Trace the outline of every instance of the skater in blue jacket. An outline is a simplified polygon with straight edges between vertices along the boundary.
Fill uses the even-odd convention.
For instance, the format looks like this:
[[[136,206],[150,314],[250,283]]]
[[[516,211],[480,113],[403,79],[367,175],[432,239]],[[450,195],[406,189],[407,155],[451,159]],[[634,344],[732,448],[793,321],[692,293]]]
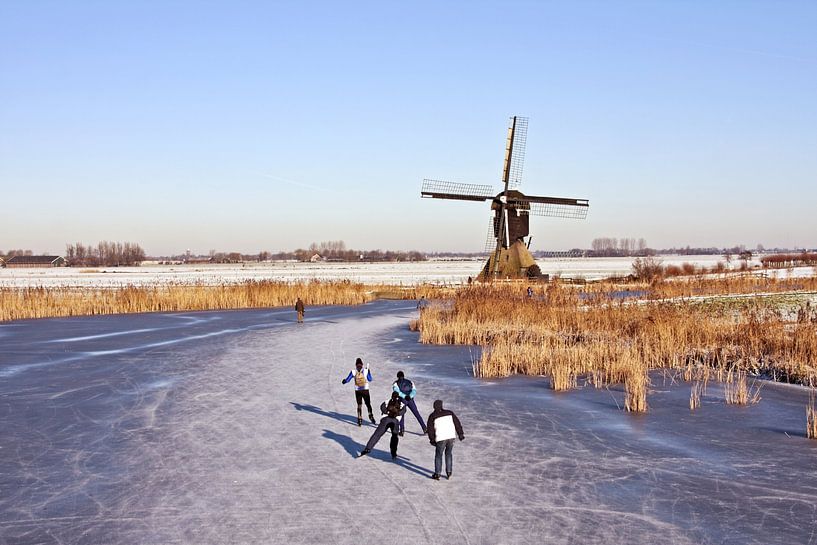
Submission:
[[[403,371],[398,371],[397,375],[397,379],[393,384],[393,391],[397,393],[414,415],[420,424],[424,435],[427,431],[426,425],[416,406],[414,399],[416,395],[416,389],[412,381],[405,378]],[[405,428],[405,418],[400,421],[400,430],[399,435],[403,437]]]
[[[355,385],[355,395],[357,406],[357,422],[358,426],[362,426],[362,403],[365,402],[368,412],[369,418],[373,424],[376,423],[373,413],[370,397],[369,384],[372,380],[371,370],[365,366],[361,358],[357,358],[355,364],[355,368],[351,370],[346,378],[342,380],[342,385],[353,380]]]

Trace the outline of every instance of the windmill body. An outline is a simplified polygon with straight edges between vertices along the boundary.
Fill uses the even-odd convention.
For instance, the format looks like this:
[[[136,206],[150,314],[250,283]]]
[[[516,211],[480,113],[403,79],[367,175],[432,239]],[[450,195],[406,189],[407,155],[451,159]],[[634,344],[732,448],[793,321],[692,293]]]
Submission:
[[[530,215],[585,219],[589,206],[589,200],[582,199],[536,196],[527,196],[518,190],[521,180],[527,132],[527,118],[515,116],[510,119],[502,177],[503,189],[497,195],[490,185],[466,184],[427,179],[422,182],[421,197],[428,198],[479,201],[491,201],[492,214],[486,247],[490,254],[479,276],[480,280],[490,280],[498,278],[534,278],[540,276],[539,268],[528,249],[530,244],[529,227]]]

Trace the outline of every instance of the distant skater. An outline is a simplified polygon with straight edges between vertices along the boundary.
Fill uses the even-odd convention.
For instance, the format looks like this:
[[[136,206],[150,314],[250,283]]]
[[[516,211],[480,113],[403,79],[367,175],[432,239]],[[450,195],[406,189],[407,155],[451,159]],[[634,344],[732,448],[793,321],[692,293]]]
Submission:
[[[297,319],[298,323],[303,323],[303,319],[305,311],[304,302],[298,297],[295,304],[295,309],[297,313]]]
[[[369,384],[372,380],[371,372],[368,366],[365,366],[361,358],[357,358],[355,364],[355,368],[351,370],[346,378],[342,380],[342,385],[353,380],[355,385],[355,395],[357,407],[357,420],[358,426],[362,426],[362,403],[365,402],[368,412],[369,418],[374,425],[376,423],[373,415],[373,411],[370,399]]]
[[[464,440],[464,434],[459,419],[452,411],[444,409],[442,400],[437,400],[433,402],[434,411],[428,418],[428,433],[430,444],[436,448],[435,457],[435,471],[431,478],[439,481],[442,468],[443,453],[445,456],[446,477],[450,480],[453,470],[453,458],[452,453],[455,437],[462,441]]]
[[[428,304],[428,302],[424,295],[423,295],[418,302],[416,308],[417,310],[422,311],[426,309]]]
[[[405,378],[403,371],[398,371],[397,375],[397,379],[393,384],[393,391],[398,394],[412,412],[420,424],[424,435],[427,431],[426,425],[417,408],[415,401],[416,393],[416,389],[412,381]],[[405,426],[405,418],[400,423],[400,436],[404,436]]]
[[[360,454],[361,457],[369,454],[388,429],[392,434],[390,442],[390,452],[393,460],[397,458],[397,450],[399,442],[398,428],[407,408],[397,393],[393,392],[390,401],[381,403],[381,413],[384,415],[370,439]]]

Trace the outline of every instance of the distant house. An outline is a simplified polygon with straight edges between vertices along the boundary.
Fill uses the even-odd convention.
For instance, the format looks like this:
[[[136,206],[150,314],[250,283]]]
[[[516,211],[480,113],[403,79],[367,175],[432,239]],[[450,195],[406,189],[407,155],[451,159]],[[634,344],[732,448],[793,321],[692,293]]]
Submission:
[[[58,267],[67,265],[65,259],[59,256],[21,256],[17,255],[7,259],[5,266],[9,268],[54,267]]]
[[[324,261],[324,258],[318,254],[317,253],[313,255],[312,255],[310,259],[310,262],[314,262],[312,263]]]

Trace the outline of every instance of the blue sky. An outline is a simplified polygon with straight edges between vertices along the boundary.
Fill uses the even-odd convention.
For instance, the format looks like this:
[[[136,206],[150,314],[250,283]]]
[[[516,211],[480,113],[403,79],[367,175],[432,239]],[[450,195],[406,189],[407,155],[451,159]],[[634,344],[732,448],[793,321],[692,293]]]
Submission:
[[[483,247],[489,217],[487,204],[419,199],[419,185],[424,177],[499,185],[508,116],[516,114],[531,118],[522,190],[529,194],[589,198],[592,207],[586,221],[537,218],[532,222],[533,248],[588,247],[595,237],[645,237],[651,246],[696,245],[817,246],[817,2],[286,2],[46,2],[5,0],[0,7],[0,247],[62,252],[66,242],[108,240],[139,241],[149,253],[280,250],[305,246],[314,241],[343,239],[349,247],[476,251]]]

